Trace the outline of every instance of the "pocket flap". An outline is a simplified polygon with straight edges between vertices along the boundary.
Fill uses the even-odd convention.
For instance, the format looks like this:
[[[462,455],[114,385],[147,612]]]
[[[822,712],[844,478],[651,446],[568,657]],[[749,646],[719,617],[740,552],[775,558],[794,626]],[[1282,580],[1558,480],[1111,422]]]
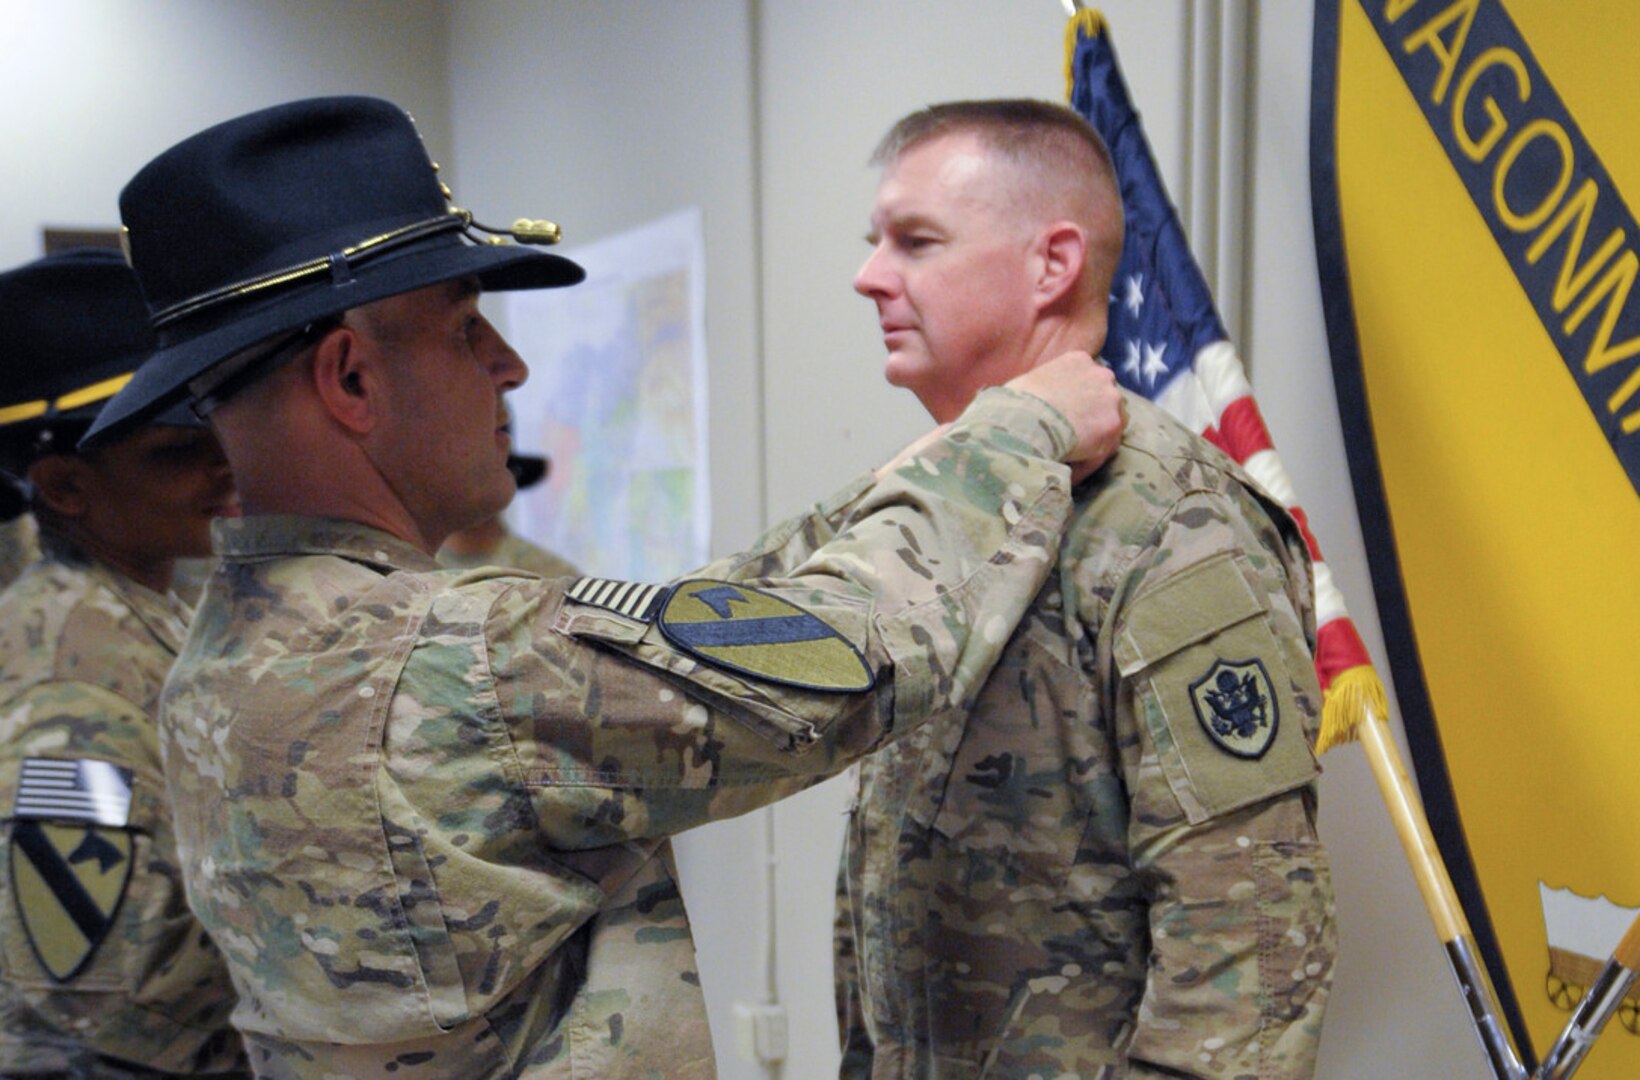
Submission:
[[[1265,601],[1253,590],[1237,566],[1235,553],[1227,552],[1179,573],[1135,600],[1131,606],[1133,613],[1118,635],[1113,651],[1121,675],[1129,676],[1236,623],[1265,612]]]

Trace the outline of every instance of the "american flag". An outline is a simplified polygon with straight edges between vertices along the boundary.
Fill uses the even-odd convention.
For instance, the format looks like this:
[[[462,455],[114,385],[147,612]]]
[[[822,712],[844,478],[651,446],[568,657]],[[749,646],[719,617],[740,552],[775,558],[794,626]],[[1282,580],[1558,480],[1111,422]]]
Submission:
[[[128,824],[132,792],[130,770],[105,761],[90,759],[73,760],[29,757],[22,762],[13,815],[19,819],[82,821],[104,826],[123,827]]]
[[[1070,21],[1066,42],[1070,105],[1102,135],[1112,154],[1125,206],[1125,246],[1113,283],[1104,356],[1125,388],[1152,400],[1241,464],[1298,521],[1314,563],[1318,617],[1317,669],[1325,700],[1320,750],[1351,738],[1362,694],[1385,716],[1384,692],[1313,535],[1253,397],[1244,369],[1218,314],[1206,282],[1189,248],[1131,101],[1101,16],[1084,10]]]

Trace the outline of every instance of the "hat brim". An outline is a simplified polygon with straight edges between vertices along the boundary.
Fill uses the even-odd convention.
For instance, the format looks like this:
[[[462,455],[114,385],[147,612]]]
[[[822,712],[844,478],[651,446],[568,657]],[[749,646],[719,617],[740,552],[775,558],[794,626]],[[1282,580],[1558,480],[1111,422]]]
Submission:
[[[122,425],[120,430],[97,442],[103,446],[135,431],[138,427],[150,424],[199,429],[209,428],[209,424],[195,413],[190,402],[185,397],[164,405],[158,406],[140,423]],[[94,423],[100,414],[99,407],[102,403],[95,404],[57,414],[59,419],[75,419]]]
[[[164,343],[138,370],[128,384],[105,405],[79,445],[89,447],[106,442],[132,426],[153,421],[160,412],[186,401],[188,383],[218,364],[262,341],[366,304],[463,277],[474,276],[486,292],[569,286],[584,280],[585,270],[568,258],[517,245],[476,245],[448,234],[352,269],[345,281],[327,277],[299,287],[276,292],[265,299],[246,301],[227,323],[169,345]]]

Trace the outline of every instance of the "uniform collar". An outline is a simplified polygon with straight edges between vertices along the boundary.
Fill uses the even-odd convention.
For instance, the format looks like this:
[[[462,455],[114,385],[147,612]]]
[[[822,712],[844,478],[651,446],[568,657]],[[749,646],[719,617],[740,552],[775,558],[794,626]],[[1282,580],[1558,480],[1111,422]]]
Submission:
[[[365,564],[384,572],[398,570],[416,572],[437,570],[436,561],[419,548],[384,531],[350,520],[292,515],[258,515],[239,518],[219,518],[212,523],[214,549],[224,560],[251,560],[323,555],[330,555]]]

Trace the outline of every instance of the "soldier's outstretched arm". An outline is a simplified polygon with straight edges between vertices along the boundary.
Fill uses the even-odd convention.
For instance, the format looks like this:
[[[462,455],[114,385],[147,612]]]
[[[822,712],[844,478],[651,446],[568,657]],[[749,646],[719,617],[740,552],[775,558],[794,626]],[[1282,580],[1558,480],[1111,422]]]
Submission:
[[[1127,420],[1124,402],[1111,371],[1094,361],[1088,352],[1073,350],[1009,382],[1006,386],[1052,401],[1077,431],[1076,446],[1064,456],[1072,465],[1072,482],[1077,483],[1108,461],[1119,446]],[[949,423],[928,431],[879,468],[857,479],[805,512],[776,524],[746,550],[713,563],[701,571],[702,576],[732,576],[738,578],[786,576],[859,515],[861,500],[875,481],[881,481],[947,433]]]
[[[560,583],[512,585],[497,596],[484,621],[498,706],[527,788],[553,795],[535,800],[539,827],[555,847],[580,848],[666,834],[753,808],[845,767],[850,761],[935,715],[962,710],[987,675],[1053,562],[1069,505],[1068,471],[1058,460],[1114,441],[1107,429],[1117,410],[1096,378],[1053,389],[1054,403],[1015,388],[987,390],[943,435],[913,452],[857,499],[845,529],[784,576],[724,582],[683,583],[649,594],[580,584],[563,597]]]

